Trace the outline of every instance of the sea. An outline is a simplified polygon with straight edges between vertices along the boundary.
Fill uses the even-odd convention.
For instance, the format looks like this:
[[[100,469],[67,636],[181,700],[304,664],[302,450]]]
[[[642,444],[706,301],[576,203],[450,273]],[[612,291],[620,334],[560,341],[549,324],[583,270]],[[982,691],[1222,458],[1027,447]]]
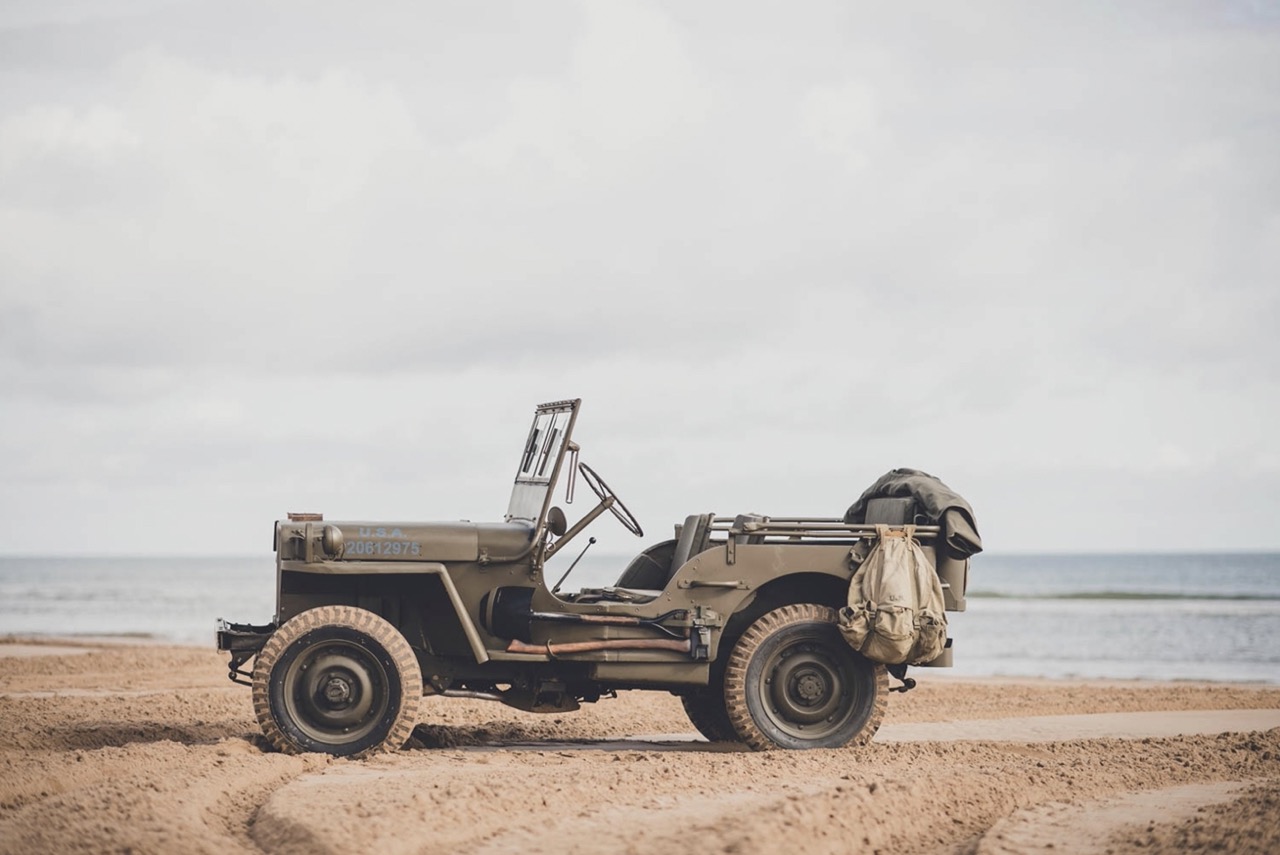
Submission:
[[[971,563],[967,611],[947,615],[954,644],[954,676],[985,676],[1222,681],[1280,684],[1280,553],[1217,553],[1213,554],[979,555]],[[0,635],[114,637],[213,647],[216,618],[255,623],[269,622],[274,608],[274,556],[258,557],[0,557]],[[602,554],[585,556],[563,587],[567,590],[611,584],[630,557]],[[564,569],[550,568],[552,583]]]

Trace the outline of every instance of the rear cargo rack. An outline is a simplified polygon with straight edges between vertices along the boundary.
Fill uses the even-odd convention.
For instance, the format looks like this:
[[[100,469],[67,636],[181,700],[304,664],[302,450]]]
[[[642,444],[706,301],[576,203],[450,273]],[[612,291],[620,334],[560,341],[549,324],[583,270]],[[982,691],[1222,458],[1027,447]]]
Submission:
[[[759,537],[761,542],[790,542],[808,540],[855,540],[876,535],[876,525],[846,523],[840,518],[800,517],[771,517],[764,520],[752,520],[740,523],[733,517],[715,517],[710,527],[712,531],[724,532],[732,537],[748,536],[754,539]],[[916,538],[932,540],[940,534],[940,526],[915,526]],[[890,525],[889,530],[901,531],[905,527],[901,525]]]

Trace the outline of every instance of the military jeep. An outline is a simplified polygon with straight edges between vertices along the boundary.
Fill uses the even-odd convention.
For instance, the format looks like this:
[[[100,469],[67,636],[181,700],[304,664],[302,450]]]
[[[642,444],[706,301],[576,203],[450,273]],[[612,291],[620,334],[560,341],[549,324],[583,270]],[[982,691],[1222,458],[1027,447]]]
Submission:
[[[622,569],[615,585],[567,592],[546,579],[546,564],[607,511],[633,535],[643,536],[641,525],[604,480],[579,457],[573,437],[581,401],[568,399],[538,406],[520,453],[511,499],[503,522],[334,522],[315,514],[293,514],[274,525],[277,595],[274,622],[263,626],[218,621],[217,648],[230,654],[230,679],[251,686],[254,711],[269,742],[285,753],[317,752],[356,757],[402,747],[414,731],[423,695],[494,700],[525,711],[563,713],[627,689],[657,689],[678,694],[694,727],[711,741],[739,741],[755,749],[836,747],[871,740],[885,712],[892,670],[902,691],[914,684],[903,668],[872,663],[850,647],[836,627],[837,610],[846,603],[857,545],[876,533],[872,522],[905,524],[917,518],[849,523],[840,518],[692,514],[666,539],[645,548]],[[919,524],[914,532],[941,577],[947,610],[963,610],[968,561],[937,546],[941,526]],[[594,507],[571,525],[552,495],[562,481],[570,501],[579,477],[596,497]],[[951,665],[950,638],[945,652],[929,665]]]

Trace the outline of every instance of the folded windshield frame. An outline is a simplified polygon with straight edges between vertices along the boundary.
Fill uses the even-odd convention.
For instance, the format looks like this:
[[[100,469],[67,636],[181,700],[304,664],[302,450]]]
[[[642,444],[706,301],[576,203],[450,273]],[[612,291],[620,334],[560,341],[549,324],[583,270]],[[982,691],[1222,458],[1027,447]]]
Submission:
[[[506,521],[525,521],[531,523],[540,531],[543,525],[568,447],[581,399],[543,403],[536,408],[532,425],[522,448],[506,517]]]

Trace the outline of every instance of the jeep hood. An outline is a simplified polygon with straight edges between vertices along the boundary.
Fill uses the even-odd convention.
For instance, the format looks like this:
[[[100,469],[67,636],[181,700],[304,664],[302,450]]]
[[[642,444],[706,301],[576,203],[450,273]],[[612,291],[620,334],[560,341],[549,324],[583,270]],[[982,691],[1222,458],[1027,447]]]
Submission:
[[[303,557],[300,551],[286,546],[289,541],[312,544],[303,561],[480,561],[509,559],[521,555],[531,544],[535,529],[527,522],[488,523],[459,522],[397,522],[317,521],[312,523],[281,522],[278,529],[282,559]]]

